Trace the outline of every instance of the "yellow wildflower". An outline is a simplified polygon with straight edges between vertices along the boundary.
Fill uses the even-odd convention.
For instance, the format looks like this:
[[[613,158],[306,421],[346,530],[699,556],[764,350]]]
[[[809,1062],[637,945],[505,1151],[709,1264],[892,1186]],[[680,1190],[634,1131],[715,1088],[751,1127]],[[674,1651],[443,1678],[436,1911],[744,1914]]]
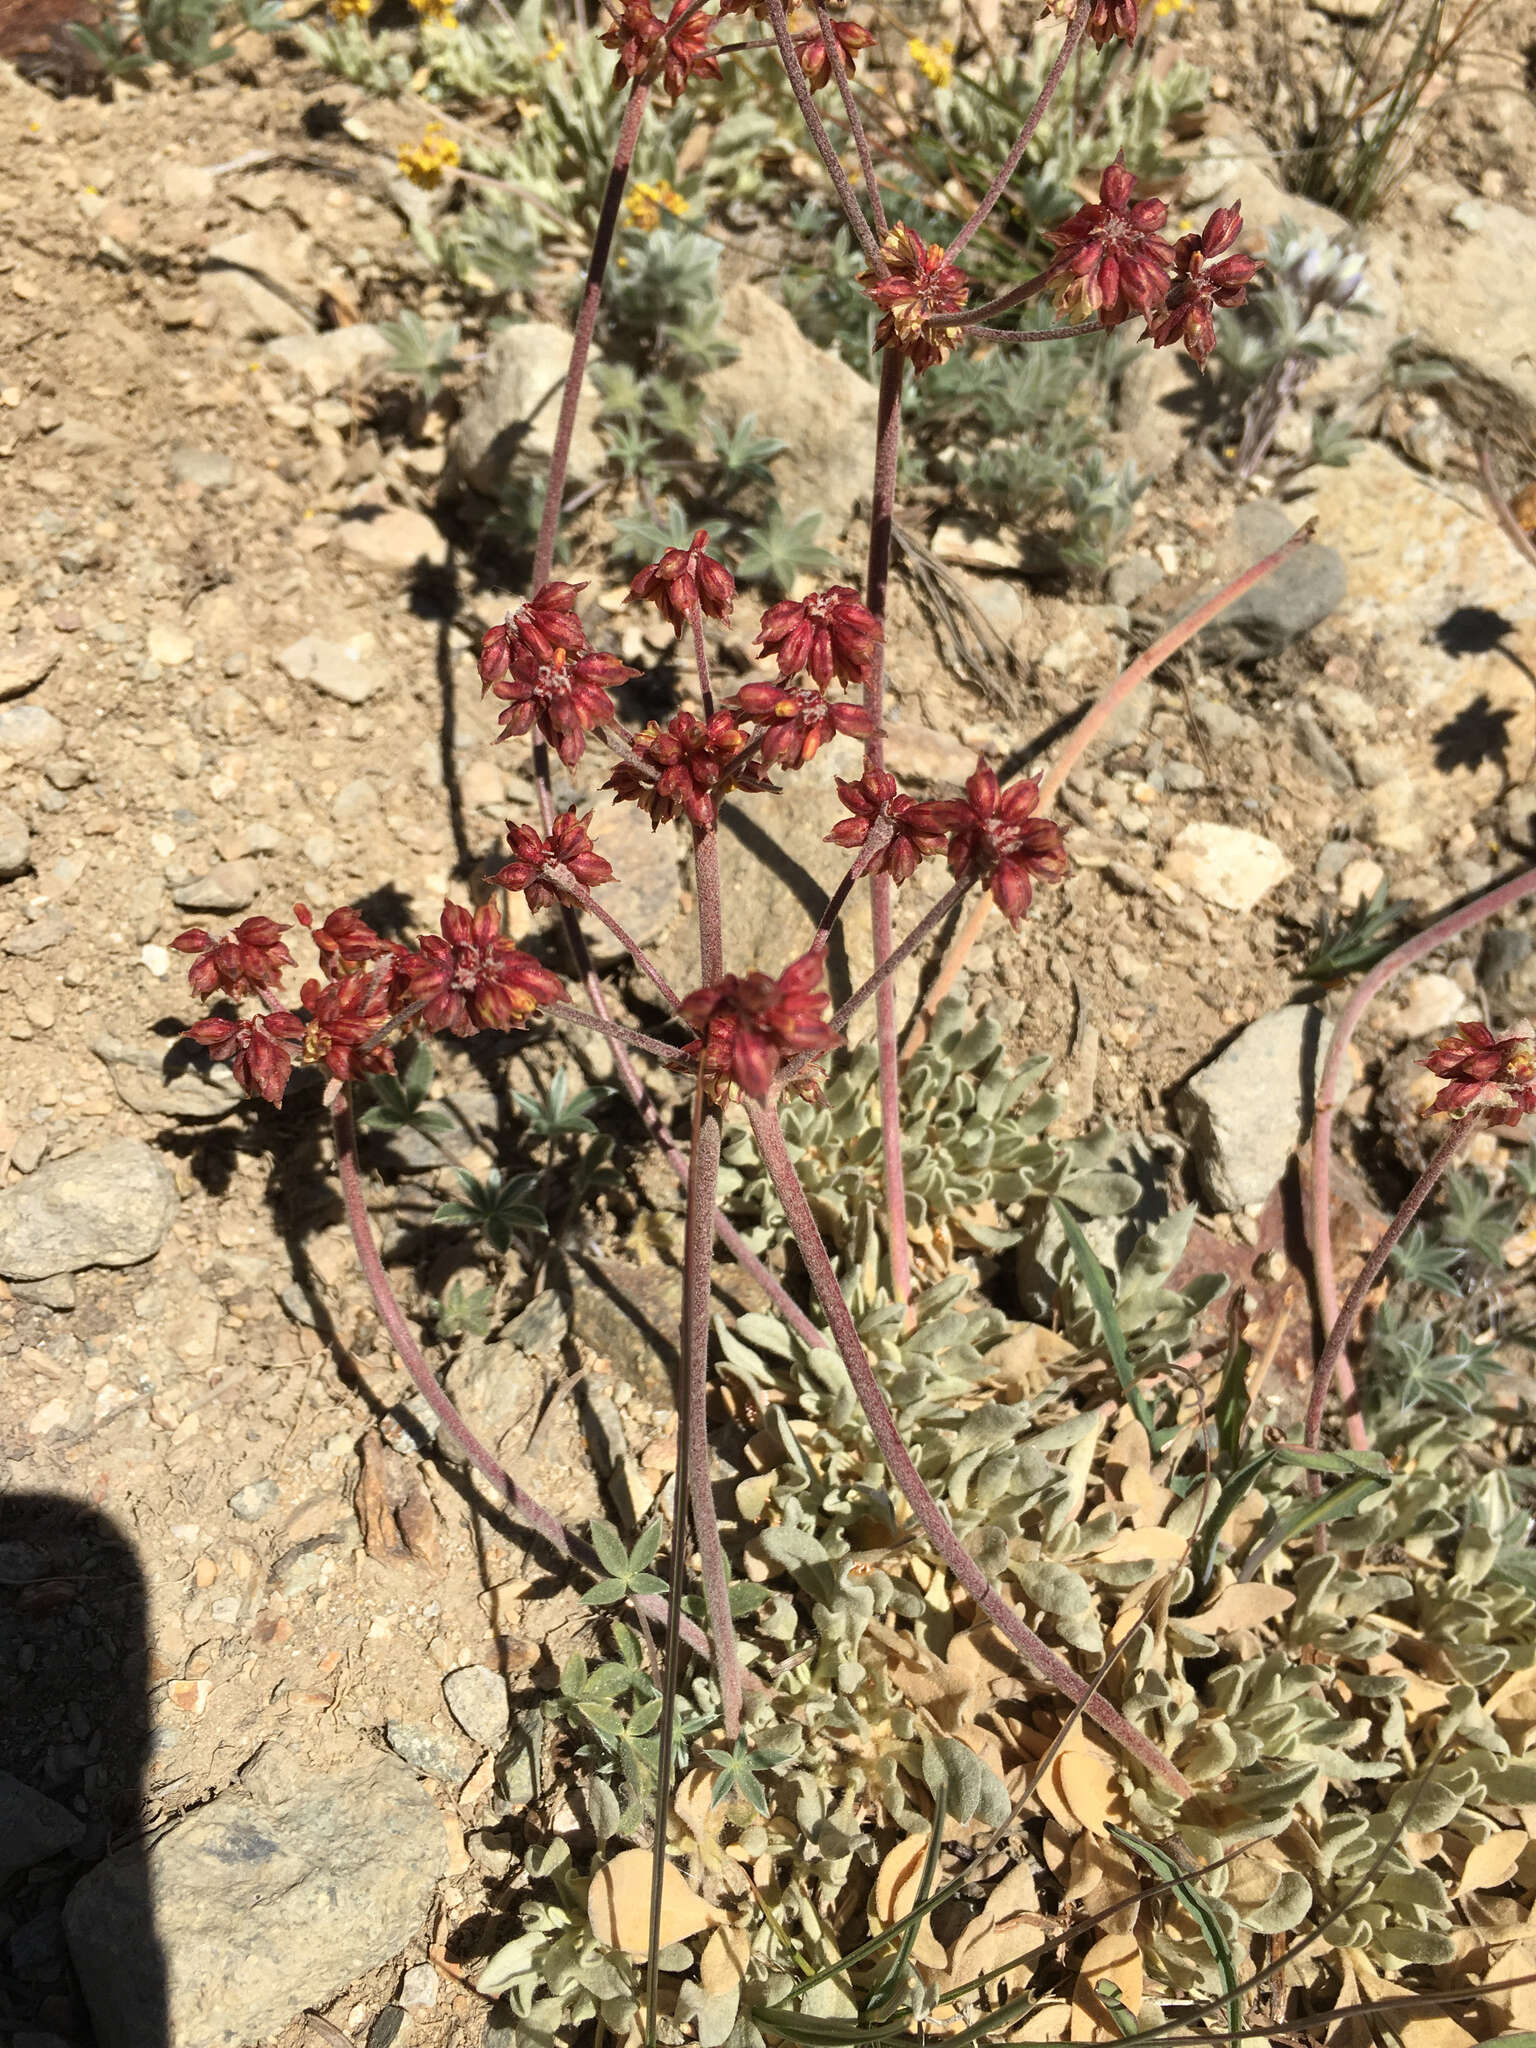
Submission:
[[[440,185],[444,171],[458,164],[460,160],[459,148],[438,123],[432,122],[418,144],[402,146],[398,156],[399,169],[412,183],[430,191]]]
[[[649,234],[659,225],[664,211],[675,216],[684,216],[689,211],[688,202],[665,179],[650,183],[638,181],[629,190],[623,203],[627,224]]]
[[[946,38],[935,46],[915,38],[908,43],[908,53],[918,68],[934,87],[941,89],[947,88],[952,83],[954,70],[953,64],[954,42]]]
[[[328,12],[333,21],[342,22],[354,18],[366,20],[373,10],[373,0],[329,0]]]
[[[454,9],[454,0],[410,0],[410,5],[424,27],[435,27],[452,30],[457,28],[458,24]]]
[[[542,53],[538,61],[553,63],[565,54],[566,44],[564,37],[557,37],[551,32],[549,36],[549,48]]]
[[[1193,10],[1194,0],[1155,0],[1154,14],[1158,19]]]

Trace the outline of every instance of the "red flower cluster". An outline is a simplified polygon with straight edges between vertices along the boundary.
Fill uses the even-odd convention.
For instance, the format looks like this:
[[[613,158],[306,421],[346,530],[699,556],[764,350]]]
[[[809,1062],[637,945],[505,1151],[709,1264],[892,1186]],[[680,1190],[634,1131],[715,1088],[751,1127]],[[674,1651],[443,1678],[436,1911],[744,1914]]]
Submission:
[[[759,754],[765,766],[798,769],[811,760],[822,745],[836,733],[866,741],[877,730],[874,714],[850,702],[831,703],[816,687],[771,681],[750,682],[740,689],[727,708],[742,722],[755,721],[767,726]]]
[[[723,775],[750,743],[729,710],[721,707],[707,721],[686,710],[676,713],[664,728],[652,723],[633,741],[634,762],[621,761],[604,787],[614,790],[616,801],[634,801],[651,817],[653,829],[685,812],[696,828],[707,829],[716,822],[719,801],[714,793]],[[734,776],[732,785],[752,794],[772,787],[759,764],[753,760]]]
[[[1490,1125],[1513,1126],[1536,1110],[1536,1038],[1530,1024],[1523,1023],[1502,1039],[1480,1021],[1464,1022],[1419,1063],[1445,1082],[1427,1113],[1461,1116],[1479,1108]]]
[[[965,783],[965,798],[918,803],[907,814],[912,829],[948,836],[947,860],[954,875],[974,874],[989,883],[993,899],[1012,925],[1017,925],[1032,900],[1032,877],[1051,884],[1063,880],[1068,863],[1061,830],[1054,822],[1033,816],[1039,801],[1039,783],[1027,778],[1002,791],[995,774],[983,760]]]
[[[841,1041],[824,1020],[828,996],[823,986],[824,954],[817,948],[793,963],[776,979],[758,971],[744,976],[726,974],[717,985],[692,992],[680,1004],[681,1015],[701,1036],[688,1050],[700,1058],[707,1083],[722,1092],[733,1084],[755,1099],[765,1100],[783,1061],[799,1053],[827,1051]]]
[[[825,86],[833,77],[832,58],[820,29],[795,38],[794,45],[808,84],[814,92]],[[839,22],[833,24],[834,39],[846,73],[851,77],[856,69],[857,53],[873,45],[876,39],[870,31],[856,24]]]
[[[1242,229],[1241,207],[1217,208],[1200,232],[1182,237],[1174,250],[1174,278],[1161,307],[1149,313],[1142,339],[1150,337],[1158,349],[1183,341],[1189,355],[1202,369],[1215,344],[1214,308],[1234,308],[1246,303],[1246,288],[1261,267],[1257,259],[1240,252],[1226,255]]]
[[[702,529],[696,532],[688,548],[669,547],[655,564],[646,566],[633,580],[629,594],[630,602],[652,601],[680,637],[687,627],[696,604],[708,617],[728,623],[735,593],[734,578],[725,566],[705,553],[710,536]]]
[[[466,1038],[479,1030],[506,1030],[523,1024],[540,1005],[557,1000],[564,990],[558,978],[502,935],[496,904],[487,903],[474,912],[448,901],[440,914],[441,936],[422,935],[416,952],[406,954],[398,964],[398,987],[406,1006],[423,1003],[422,1020],[428,1029]]]
[[[688,8],[692,0],[676,0],[664,25],[647,0],[625,0],[601,38],[605,46],[619,54],[613,82],[616,91],[627,82],[660,80],[665,93],[676,100],[691,77],[720,78],[718,58],[707,48],[713,21],[699,9],[679,29],[670,27]]]
[[[1118,37],[1128,42],[1134,41],[1139,29],[1139,0],[1092,0],[1086,31],[1097,47],[1102,48],[1110,39]],[[1047,10],[1068,18],[1076,14],[1078,0],[1047,0]]]
[[[1041,278],[1058,286],[1057,302],[1062,311],[1075,320],[1096,314],[1104,328],[1111,328],[1132,315],[1148,316],[1166,299],[1175,252],[1158,231],[1167,223],[1167,204],[1154,198],[1132,203],[1136,181],[1125,166],[1123,150],[1101,174],[1098,202],[1087,205],[1045,235],[1057,251]]]
[[[295,917],[308,931],[320,955],[323,968],[332,977],[402,951],[394,942],[385,940],[372,930],[354,908],[347,906],[333,910],[317,927],[307,906],[295,905]]]
[[[275,1106],[281,1102],[294,1062],[289,1047],[302,1042],[305,1034],[304,1020],[282,1009],[243,1019],[208,1017],[188,1027],[185,1035],[210,1051],[213,1058],[230,1064],[236,1080],[247,1095],[264,1099]]]
[[[334,1080],[345,1083],[363,1075],[394,1071],[393,1049],[384,1042],[371,1043],[387,1033],[394,1011],[391,989],[392,975],[348,972],[331,981],[310,980],[303,985],[300,998],[311,1019],[304,1028],[303,1062],[324,1067]]]
[[[961,340],[961,328],[932,323],[963,310],[969,297],[969,284],[962,271],[947,259],[940,244],[926,244],[904,223],[890,229],[880,247],[889,269],[884,277],[870,269],[857,278],[867,297],[884,311],[875,334],[875,348],[896,347],[912,364],[915,375],[942,363]]]
[[[280,935],[289,928],[259,914],[244,920],[217,942],[202,928],[189,929],[172,941],[172,949],[197,956],[187,978],[195,993],[206,1000],[218,992],[235,999],[280,987],[285,969],[295,964]]]
[[[945,852],[946,832],[922,822],[916,800],[899,792],[895,777],[881,770],[867,769],[857,782],[834,778],[839,797],[852,816],[839,822],[827,836],[828,842],[851,850],[863,847],[879,820],[890,826],[891,837],[870,860],[865,874],[887,873],[898,887],[910,878],[922,858]]]
[[[776,659],[781,677],[788,678],[807,670],[818,687],[825,692],[834,678],[846,686],[863,688],[872,680],[875,651],[883,639],[882,626],[859,599],[857,592],[849,586],[835,586],[800,600],[781,599],[763,613],[758,636],[760,650]]]
[[[550,870],[562,870],[589,891],[613,880],[612,865],[595,851],[589,834],[592,812],[579,819],[573,807],[556,818],[549,835],[542,837],[534,827],[508,824],[507,835],[513,859],[494,876],[495,883],[511,892],[524,891],[530,910],[535,911],[559,901],[569,901]]]
[[[639,673],[611,655],[590,650],[574,608],[576,594],[586,585],[554,582],[544,585],[516,614],[484,634],[478,661],[482,687],[507,704],[500,716],[501,736],[521,736],[536,727],[544,739],[555,747],[566,767],[574,767],[584,752],[587,734],[611,721],[614,713],[609,691]]]

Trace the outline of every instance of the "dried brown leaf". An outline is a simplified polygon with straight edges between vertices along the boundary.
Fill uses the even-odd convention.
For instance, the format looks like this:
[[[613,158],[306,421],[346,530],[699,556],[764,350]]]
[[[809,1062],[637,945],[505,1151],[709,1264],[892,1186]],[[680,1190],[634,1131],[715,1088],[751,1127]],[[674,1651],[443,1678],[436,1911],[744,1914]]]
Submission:
[[[1473,1892],[1498,1889],[1509,1880],[1521,1855],[1530,1844],[1530,1838],[1522,1828],[1498,1831],[1482,1843],[1474,1845],[1467,1855],[1456,1894],[1458,1898]]]
[[[1285,1588],[1255,1583],[1229,1585],[1193,1618],[1193,1625],[1209,1635],[1217,1636],[1241,1629],[1254,1629],[1286,1612],[1295,1602],[1295,1593]]]
[[[1103,1935],[1090,1950],[1081,1965],[1073,2002],[1070,2037],[1073,2042],[1119,2041],[1121,2034],[1095,1987],[1102,1979],[1112,1981],[1131,2014],[1137,2014],[1144,1991],[1144,1972],[1140,1949],[1133,1933],[1116,1932]]]
[[[650,1952],[650,1923],[653,1855],[647,1849],[633,1849],[623,1852],[594,1874],[587,1898],[588,1917],[594,1937],[607,1946],[622,1949],[627,1955],[648,1959]],[[695,1893],[680,1872],[669,1863],[664,1866],[659,1937],[663,1948],[719,1923],[722,1916]]]

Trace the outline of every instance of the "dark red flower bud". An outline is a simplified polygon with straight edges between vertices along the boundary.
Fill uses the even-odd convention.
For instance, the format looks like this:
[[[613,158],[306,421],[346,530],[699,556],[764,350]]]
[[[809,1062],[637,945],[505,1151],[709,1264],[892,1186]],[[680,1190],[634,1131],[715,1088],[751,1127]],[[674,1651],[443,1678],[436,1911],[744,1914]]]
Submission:
[[[794,45],[808,84],[814,92],[825,86],[833,77],[832,63],[825,39],[819,29],[795,38]],[[874,45],[875,37],[870,31],[854,23],[834,22],[833,27],[834,38],[847,76],[855,73],[858,52]]]
[[[689,623],[695,603],[709,617],[728,623],[736,590],[733,577],[724,564],[707,555],[708,532],[700,529],[687,548],[668,547],[656,564],[646,566],[633,580],[629,594],[630,602],[650,601],[655,604],[680,638]]]
[[[522,736],[534,728],[555,748],[566,767],[574,767],[584,752],[587,733],[611,722],[615,713],[608,692],[639,673],[610,654],[588,652],[571,659],[563,647],[556,647],[547,660],[535,654],[520,638],[512,643],[508,667],[488,687],[508,705],[500,715],[501,737]]]
[[[184,1035],[206,1048],[215,1060],[230,1063],[236,1080],[247,1095],[263,1098],[275,1106],[281,1103],[293,1064],[289,1046],[302,1042],[306,1030],[302,1020],[290,1012],[279,1010],[241,1019],[210,1017],[191,1025]]]
[[[1161,303],[1167,292],[1175,252],[1157,231],[1166,224],[1167,208],[1162,200],[1148,199],[1132,204],[1135,180],[1125,166],[1123,152],[1101,173],[1099,202],[1085,206],[1045,235],[1057,251],[1041,277],[1056,284],[1058,306],[1074,319],[1097,314],[1103,327],[1112,328],[1134,313],[1147,316]]]
[[[298,903],[295,907],[295,917],[308,931],[321,957],[321,963],[327,975],[334,977],[349,973],[376,960],[398,953],[401,949],[393,942],[382,938],[368,925],[355,908],[346,905],[329,913],[320,925],[314,925],[313,914],[307,906]]]
[[[426,1002],[422,1015],[426,1028],[464,1037],[481,1030],[505,1030],[523,1025],[540,1005],[557,1000],[563,991],[559,979],[502,935],[496,905],[488,902],[475,912],[448,901],[440,917],[441,937],[427,933],[419,939],[417,951],[402,962],[398,985],[406,1003]]]
[[[1426,1113],[1462,1116],[1478,1108],[1488,1124],[1511,1127],[1536,1110],[1536,1045],[1531,1024],[1523,1022],[1501,1039],[1481,1021],[1467,1021],[1419,1063],[1446,1082]]]
[[[633,742],[634,761],[620,761],[604,787],[614,790],[616,801],[634,801],[651,816],[653,829],[684,812],[701,831],[715,824],[718,808],[716,785],[750,742],[728,709],[721,708],[706,721],[687,711],[677,712],[664,728],[652,723]],[[755,760],[734,775],[730,786],[754,794],[773,787]]]
[[[1214,308],[1236,308],[1246,302],[1246,289],[1261,267],[1257,259],[1240,252],[1225,255],[1242,229],[1240,207],[1216,208],[1199,233],[1183,236],[1174,250],[1175,275],[1161,307],[1150,312],[1141,338],[1151,338],[1158,349],[1182,341],[1191,357],[1202,369],[1215,344]]]
[[[945,831],[921,824],[915,799],[900,793],[894,777],[882,770],[867,769],[857,782],[835,778],[839,798],[853,815],[839,822],[827,836],[828,842],[850,849],[862,848],[880,820],[891,829],[889,840],[869,859],[866,874],[887,873],[898,887],[911,877],[921,859],[945,852]]]
[[[784,678],[807,670],[820,688],[826,690],[835,678],[848,687],[864,688],[872,678],[875,655],[883,637],[880,622],[870,613],[850,586],[836,586],[801,600],[782,599],[764,611],[757,642],[765,655],[773,655]]]
[[[679,97],[690,77],[720,78],[718,59],[707,49],[713,22],[702,10],[694,12],[680,28],[670,29],[691,4],[691,0],[676,0],[664,26],[647,0],[624,0],[602,37],[604,45],[619,54],[613,82],[615,90],[634,80],[658,81],[673,100]]]
[[[1032,878],[1051,883],[1062,881],[1069,866],[1061,830],[1055,823],[1033,816],[1039,802],[1039,782],[1027,778],[1001,791],[995,772],[980,760],[966,783],[964,799],[917,803],[907,815],[916,831],[937,831],[948,836],[947,859],[954,875],[974,874],[989,883],[994,900],[1012,925],[1017,925],[1032,899]]]
[[[720,1092],[733,1084],[758,1101],[766,1098],[782,1062],[798,1053],[826,1051],[841,1041],[824,1020],[828,997],[823,985],[824,953],[815,948],[788,967],[777,980],[758,971],[745,976],[725,975],[717,985],[692,992],[680,1003],[680,1014],[701,1036],[690,1050],[699,1056],[707,1081]]]
[[[289,928],[259,914],[246,919],[217,942],[201,927],[185,931],[172,941],[172,950],[197,956],[187,978],[194,992],[206,1000],[217,991],[236,999],[281,987],[284,969],[295,964],[280,935]]]
[[[745,685],[727,707],[741,722],[755,721],[767,727],[759,755],[766,767],[798,768],[810,761],[823,744],[835,734],[866,740],[875,734],[875,715],[850,702],[831,703],[813,686],[794,687],[784,682],[762,681]]]
[[[573,807],[555,819],[550,835],[543,837],[531,826],[509,824],[506,832],[514,858],[492,878],[508,891],[524,891],[530,909],[535,911],[558,901],[571,901],[550,870],[562,870],[589,891],[612,881],[614,872],[609,862],[595,851],[589,834],[592,812],[579,820]]]

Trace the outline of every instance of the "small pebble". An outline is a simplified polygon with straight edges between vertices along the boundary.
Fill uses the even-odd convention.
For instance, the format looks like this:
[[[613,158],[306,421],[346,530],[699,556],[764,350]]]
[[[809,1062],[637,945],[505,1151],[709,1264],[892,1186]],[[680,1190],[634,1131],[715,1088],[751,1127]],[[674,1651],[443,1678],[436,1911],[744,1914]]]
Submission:
[[[279,1489],[276,1481],[269,1477],[264,1477],[241,1488],[230,1497],[228,1505],[238,1519],[254,1522],[263,1518],[276,1506],[279,1496]]]
[[[397,1997],[399,2005],[411,2009],[426,2009],[436,2005],[441,1981],[434,1966],[427,1961],[406,1970]]]

